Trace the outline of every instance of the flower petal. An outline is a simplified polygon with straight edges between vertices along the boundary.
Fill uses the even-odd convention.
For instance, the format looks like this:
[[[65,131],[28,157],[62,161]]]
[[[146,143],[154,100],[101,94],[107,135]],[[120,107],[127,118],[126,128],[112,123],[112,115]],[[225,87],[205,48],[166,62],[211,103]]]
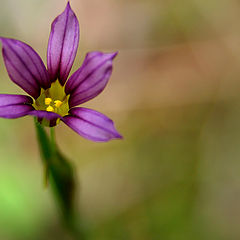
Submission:
[[[61,116],[53,112],[44,111],[40,110],[33,110],[35,111],[31,111],[28,115],[31,115],[37,117],[39,122],[41,123],[43,119],[45,119],[49,121],[48,126],[52,127],[55,126],[56,126],[57,119],[60,119],[61,117]]]
[[[9,105],[20,104],[32,104],[33,102],[32,98],[28,96],[22,95],[3,94],[0,94],[0,107]]]
[[[69,101],[71,107],[76,106],[89,100],[95,97],[102,92],[106,85],[110,77],[112,70],[112,62],[118,52],[112,53],[91,52],[87,54],[82,66],[72,75],[66,84],[66,89],[65,87],[66,94],[71,94]]]
[[[39,110],[35,110],[30,113],[28,114],[34,116],[35,116],[39,118],[44,118],[51,121],[52,120],[54,120],[62,117],[56,113],[52,112],[45,111]]]
[[[4,38],[0,38],[3,47],[2,52],[3,50],[3,56],[4,60],[9,76],[13,82],[19,86],[26,92],[35,98],[39,96],[41,87],[46,89],[46,88],[50,87],[51,82],[50,82],[47,71],[39,55],[28,45],[22,42],[17,40]]]
[[[69,1],[63,13],[58,16],[53,22],[51,27],[51,31],[49,39],[47,55],[47,63],[48,69],[50,76],[51,81],[54,82],[58,77],[63,86],[68,76],[75,58],[77,51],[79,40],[79,24],[76,16],[72,10],[70,6]]]
[[[101,113],[97,112],[97,111],[85,108],[72,108],[69,112],[70,115],[65,116],[61,120],[67,125],[80,135],[85,138],[93,141],[100,142],[104,142],[108,141],[112,139],[121,139],[122,137],[115,129],[113,121]]]
[[[13,118],[11,119],[22,117],[26,115],[28,115],[28,113],[34,109],[31,104],[33,103],[32,98],[28,96],[20,95],[14,95],[4,94],[0,94],[0,117],[5,118]]]

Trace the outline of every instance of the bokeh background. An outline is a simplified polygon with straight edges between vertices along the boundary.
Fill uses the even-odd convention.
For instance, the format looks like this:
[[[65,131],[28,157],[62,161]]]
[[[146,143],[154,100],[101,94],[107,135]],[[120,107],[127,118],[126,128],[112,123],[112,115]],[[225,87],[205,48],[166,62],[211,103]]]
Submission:
[[[113,76],[104,92],[85,106],[104,112],[114,120],[117,128],[124,136],[124,140],[105,143],[93,143],[82,138],[61,123],[57,128],[57,141],[62,151],[75,165],[78,178],[78,198],[77,202],[83,228],[88,240],[215,240],[240,240],[240,146],[240,3],[236,0],[89,0],[71,0],[71,4],[80,22],[81,38],[78,54],[72,72],[80,66],[86,52],[95,50],[120,52],[114,63]],[[21,119],[13,120],[0,119],[0,240],[33,240],[71,239],[59,221],[59,213],[50,190],[43,187],[43,169],[37,145],[33,120],[30,116]],[[51,21],[65,8],[66,0],[9,0],[1,1],[0,16],[0,35],[19,39],[28,43],[45,59]],[[0,85],[1,93],[24,93],[9,80],[1,56],[0,65]]]

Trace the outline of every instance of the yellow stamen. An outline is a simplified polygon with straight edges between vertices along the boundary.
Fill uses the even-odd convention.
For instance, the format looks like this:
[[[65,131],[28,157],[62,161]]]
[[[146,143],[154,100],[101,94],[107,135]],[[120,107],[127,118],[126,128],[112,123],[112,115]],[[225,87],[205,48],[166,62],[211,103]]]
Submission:
[[[52,106],[48,106],[46,109],[46,111],[53,112],[54,112],[54,108]]]
[[[69,107],[68,101],[70,96],[66,95],[64,86],[60,85],[59,79],[51,84],[50,88],[46,89],[41,88],[41,92],[39,97],[34,101],[33,106],[36,110],[41,111],[46,111],[50,113],[55,113],[63,117],[63,116],[68,115]],[[44,125],[49,126],[51,121],[46,118],[40,122]],[[59,121],[59,118],[56,123],[57,125]]]
[[[52,99],[50,98],[45,98],[45,105],[50,105],[50,104],[52,101]]]
[[[54,103],[57,108],[59,108],[62,104],[63,103],[59,100],[55,100]]]

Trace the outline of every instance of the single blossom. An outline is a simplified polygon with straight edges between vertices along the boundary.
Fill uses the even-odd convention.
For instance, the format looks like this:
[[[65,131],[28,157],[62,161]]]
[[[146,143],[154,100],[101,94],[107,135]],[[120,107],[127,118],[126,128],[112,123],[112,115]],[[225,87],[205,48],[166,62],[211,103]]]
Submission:
[[[86,102],[94,98],[103,91],[109,79],[112,72],[112,63],[118,52],[111,53],[93,52],[88,53],[85,58],[81,67],[68,78],[71,69],[77,52],[79,40],[79,25],[78,20],[75,14],[72,10],[68,1],[65,11],[59,15],[52,23],[47,52],[47,70],[40,56],[28,45],[18,40],[1,37],[3,58],[9,76],[11,80],[31,96],[20,95],[0,94],[0,117],[5,118],[17,118],[29,115],[35,116],[42,125],[53,127],[62,121],[76,132],[83,137],[93,141],[102,142],[108,141],[112,139],[122,138],[115,128],[112,120],[101,113],[94,110],[76,106]]]

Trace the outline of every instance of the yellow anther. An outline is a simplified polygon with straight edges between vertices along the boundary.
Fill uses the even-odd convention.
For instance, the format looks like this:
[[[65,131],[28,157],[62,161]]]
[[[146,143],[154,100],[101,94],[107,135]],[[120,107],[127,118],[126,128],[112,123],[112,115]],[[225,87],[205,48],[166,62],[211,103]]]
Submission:
[[[50,104],[52,101],[52,99],[50,98],[45,98],[45,105],[50,105]]]
[[[46,109],[46,111],[53,112],[54,112],[54,108],[52,106],[48,106]]]
[[[55,100],[54,103],[57,108],[59,108],[62,104],[63,103],[59,100]]]

